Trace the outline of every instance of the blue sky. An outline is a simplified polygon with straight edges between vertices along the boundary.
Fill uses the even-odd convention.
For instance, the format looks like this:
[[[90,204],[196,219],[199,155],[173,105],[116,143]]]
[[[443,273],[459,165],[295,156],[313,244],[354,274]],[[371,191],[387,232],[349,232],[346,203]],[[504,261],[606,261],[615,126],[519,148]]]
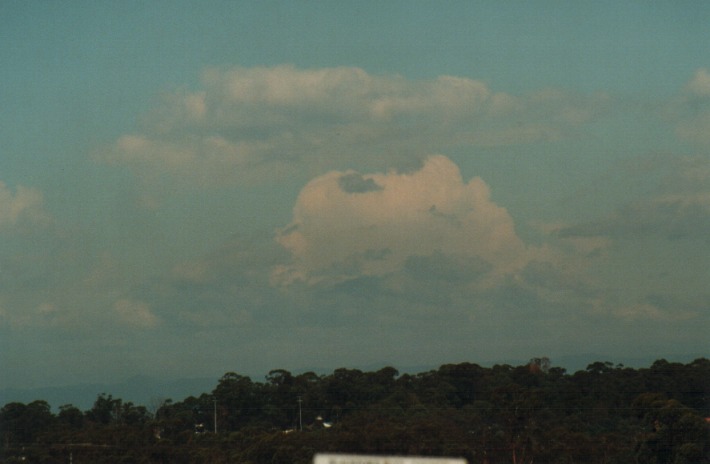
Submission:
[[[597,353],[610,359],[707,354],[710,211],[710,7],[704,2],[198,2],[9,2],[0,4],[0,364],[0,386],[26,387],[118,380],[139,374],[217,377],[227,371],[259,373],[278,368],[437,364],[467,360],[477,362]]]

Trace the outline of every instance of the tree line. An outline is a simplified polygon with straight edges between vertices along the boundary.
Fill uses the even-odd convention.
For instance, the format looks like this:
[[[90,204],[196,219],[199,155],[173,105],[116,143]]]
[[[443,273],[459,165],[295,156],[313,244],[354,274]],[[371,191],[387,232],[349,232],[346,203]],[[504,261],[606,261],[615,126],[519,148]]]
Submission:
[[[401,374],[392,366],[369,372],[341,367],[326,375],[273,370],[260,382],[234,372],[225,373],[211,392],[175,401],[166,399],[146,408],[102,392],[89,410],[83,411],[72,405],[61,405],[56,414],[45,400],[6,403],[0,411],[0,462],[87,463],[310,463],[315,452],[462,457],[472,464],[593,463],[655,464],[710,463],[710,360],[701,358],[686,364],[659,360],[646,368],[635,369],[606,362],[595,362],[574,374],[550,365],[548,358],[535,358],[523,366],[497,365],[488,368],[472,363],[446,364],[425,373]]]

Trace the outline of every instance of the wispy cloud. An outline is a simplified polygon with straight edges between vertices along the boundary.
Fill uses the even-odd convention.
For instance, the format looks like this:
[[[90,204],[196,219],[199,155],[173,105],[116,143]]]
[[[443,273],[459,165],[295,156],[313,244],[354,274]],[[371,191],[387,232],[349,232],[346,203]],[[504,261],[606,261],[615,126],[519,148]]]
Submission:
[[[127,299],[121,299],[114,302],[113,309],[118,316],[121,322],[133,328],[149,329],[158,325],[160,321],[146,302]]]
[[[659,178],[652,190],[642,198],[628,203],[606,216],[592,221],[559,228],[557,232],[559,236],[567,238],[578,237],[605,237],[619,239],[650,237],[658,237],[666,239],[684,239],[708,241],[710,226],[710,161],[706,156],[686,157],[668,155],[663,157],[654,157],[646,162],[643,170],[635,173],[629,171],[629,177],[642,175],[651,178]]]
[[[312,172],[317,165],[322,171],[341,166],[343,162],[380,169],[393,167],[408,168],[431,153],[463,145],[501,145],[554,140],[570,136],[578,127],[607,109],[611,100],[605,95],[576,95],[557,90],[549,90],[518,96],[493,91],[487,83],[463,77],[441,76],[432,80],[412,80],[396,75],[372,75],[359,68],[298,69],[292,66],[210,69],[203,73],[200,90],[177,92],[165,97],[162,105],[147,115],[141,131],[120,137],[113,146],[98,154],[97,158],[106,162],[129,167],[149,185],[166,176],[205,186],[244,182],[287,175],[296,163]]]
[[[700,321],[703,313],[706,313],[708,309],[707,303],[698,304],[694,304],[687,301],[689,299],[676,298],[670,299],[666,296],[648,295],[644,300],[614,307],[611,310],[611,315],[624,321],[629,322],[649,321],[654,322],[660,321],[670,323],[692,320]]]

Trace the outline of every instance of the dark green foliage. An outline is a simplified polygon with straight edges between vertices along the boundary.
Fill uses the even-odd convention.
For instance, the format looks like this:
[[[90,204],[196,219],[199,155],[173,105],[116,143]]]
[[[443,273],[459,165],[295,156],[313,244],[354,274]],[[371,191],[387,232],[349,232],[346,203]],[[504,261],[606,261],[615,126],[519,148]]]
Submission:
[[[703,358],[686,364],[658,361],[648,368],[633,369],[604,362],[592,363],[584,370],[571,374],[551,365],[547,358],[534,358],[525,366],[497,365],[487,369],[473,363],[447,364],[428,372],[402,375],[391,366],[372,372],[342,368],[322,377],[311,372],[295,375],[283,369],[270,371],[263,383],[233,372],[225,373],[212,392],[175,402],[166,399],[151,415],[146,408],[102,393],[86,413],[64,404],[55,415],[45,401],[6,404],[0,411],[0,463],[20,462],[127,463],[310,463],[315,452],[409,455],[461,456],[472,464],[519,463],[661,464],[710,463],[710,361]]]

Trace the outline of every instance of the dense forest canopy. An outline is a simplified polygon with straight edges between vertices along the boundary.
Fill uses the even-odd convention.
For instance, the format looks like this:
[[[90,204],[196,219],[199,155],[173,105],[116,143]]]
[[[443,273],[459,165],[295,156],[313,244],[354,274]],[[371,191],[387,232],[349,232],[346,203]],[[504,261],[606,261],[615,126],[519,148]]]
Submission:
[[[686,364],[658,360],[647,368],[635,369],[600,361],[572,374],[551,365],[547,358],[533,358],[526,366],[496,365],[488,369],[472,363],[448,364],[427,372],[407,375],[390,366],[371,372],[341,368],[327,375],[273,370],[260,382],[234,372],[225,373],[211,392],[177,401],[166,399],[144,407],[102,392],[89,410],[83,411],[72,405],[61,405],[57,413],[41,398],[28,404],[12,402],[0,409],[0,462],[145,463],[309,463],[317,452],[464,457],[470,463],[710,463],[710,360],[702,358]]]

